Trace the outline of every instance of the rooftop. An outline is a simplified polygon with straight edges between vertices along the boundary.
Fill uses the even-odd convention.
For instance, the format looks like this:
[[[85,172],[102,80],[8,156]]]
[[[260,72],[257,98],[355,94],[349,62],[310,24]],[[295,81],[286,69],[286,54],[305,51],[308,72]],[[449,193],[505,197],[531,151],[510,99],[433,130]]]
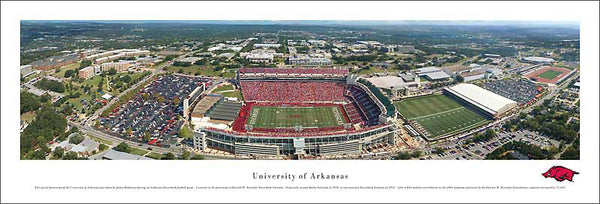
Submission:
[[[118,151],[111,149],[112,150],[108,150],[103,156],[103,159],[114,160],[154,160],[151,158],[145,157],[132,154]]]
[[[424,75],[430,79],[434,80],[441,79],[445,79],[450,77],[451,76],[442,71],[437,71],[439,72],[431,72],[424,74]]]
[[[493,114],[501,111],[506,108],[504,107],[516,105],[516,102],[475,85],[471,84],[467,84],[463,84],[459,84],[452,87],[444,88],[463,98],[487,111]]]
[[[422,74],[433,72],[437,72],[442,70],[436,67],[422,67],[424,68],[419,68],[416,73],[421,74]]]
[[[406,85],[406,84],[402,78],[394,76],[384,76],[380,77],[377,77],[367,78],[367,80],[377,87],[380,88],[393,88],[402,87]]]

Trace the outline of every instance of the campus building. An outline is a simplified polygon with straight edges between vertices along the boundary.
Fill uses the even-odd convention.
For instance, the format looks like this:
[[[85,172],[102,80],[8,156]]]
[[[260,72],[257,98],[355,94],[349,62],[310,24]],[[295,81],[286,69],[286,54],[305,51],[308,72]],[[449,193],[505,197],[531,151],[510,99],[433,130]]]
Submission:
[[[333,64],[333,63],[330,59],[324,58],[314,58],[304,54],[300,54],[302,55],[295,55],[289,56],[287,60],[287,64],[291,65],[306,66],[329,66]]]
[[[79,70],[78,75],[79,78],[87,79],[93,77],[95,74],[95,66],[89,66],[84,68],[83,68]]]
[[[515,107],[517,106],[517,102],[514,101],[472,84],[466,84],[462,83],[451,87],[444,88],[443,92],[447,95],[465,103],[478,110],[479,110],[486,115],[492,118],[498,118]]]

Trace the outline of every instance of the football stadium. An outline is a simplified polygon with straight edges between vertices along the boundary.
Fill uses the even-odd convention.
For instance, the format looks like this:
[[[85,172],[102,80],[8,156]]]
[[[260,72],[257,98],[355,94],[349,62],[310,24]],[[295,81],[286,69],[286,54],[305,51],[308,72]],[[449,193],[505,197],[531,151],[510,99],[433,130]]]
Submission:
[[[368,145],[394,144],[395,127],[390,121],[395,115],[395,108],[391,101],[386,97],[372,84],[366,80],[349,76],[348,69],[322,68],[240,68],[237,74],[237,86],[242,90],[243,101],[236,102],[218,95],[206,95],[196,103],[191,118],[194,129],[194,146],[198,149],[215,149],[237,155],[258,156],[317,156],[361,153]],[[227,103],[240,105],[222,105]]]
[[[575,73],[575,70],[570,70],[565,68],[551,67],[543,67],[543,68],[533,71],[529,73],[525,74],[525,77],[535,82],[550,84],[559,84],[574,73]]]
[[[442,139],[480,127],[493,120],[501,117],[515,107],[517,103],[511,100],[498,95],[472,84],[459,84],[454,86],[445,88],[441,94],[434,94],[407,99],[394,103],[401,115],[409,124],[409,130],[413,130],[418,134],[430,141]]]

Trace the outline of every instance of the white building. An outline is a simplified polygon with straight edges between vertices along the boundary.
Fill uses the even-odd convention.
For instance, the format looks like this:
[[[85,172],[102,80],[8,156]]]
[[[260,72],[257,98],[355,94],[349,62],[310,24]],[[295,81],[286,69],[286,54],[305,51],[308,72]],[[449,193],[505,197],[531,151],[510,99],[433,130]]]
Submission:
[[[436,67],[425,67],[417,69],[415,73],[420,76],[427,78],[429,80],[445,80],[450,78],[450,75],[449,75],[441,69]]]
[[[476,108],[488,114],[493,118],[497,118],[517,106],[517,102],[514,101],[472,84],[466,84],[462,83],[451,87],[444,88],[444,93],[448,95],[454,96],[456,98],[464,101]]]
[[[33,71],[32,69],[32,65],[24,65],[20,67],[20,72],[22,76],[26,76],[30,75]]]
[[[259,43],[253,45],[254,48],[278,48],[282,45],[280,44],[264,43],[259,44]]]
[[[324,58],[315,58],[304,54],[299,54],[301,55],[293,55],[289,56],[287,60],[287,64],[291,65],[308,66],[329,66],[333,64],[333,63],[330,59]]]
[[[542,64],[550,64],[554,62],[554,60],[550,58],[540,57],[525,57],[520,59],[522,60],[522,61],[531,63]]]

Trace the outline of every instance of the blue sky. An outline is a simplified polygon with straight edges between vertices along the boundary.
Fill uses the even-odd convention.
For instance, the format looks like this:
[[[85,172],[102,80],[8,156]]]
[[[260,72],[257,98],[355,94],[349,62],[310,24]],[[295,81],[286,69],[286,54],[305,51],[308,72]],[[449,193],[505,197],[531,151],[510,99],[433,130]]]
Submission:
[[[573,21],[478,21],[474,20],[456,21],[423,21],[419,20],[401,21],[384,20],[378,21],[371,20],[359,21],[331,20],[95,20],[75,21],[71,20],[65,21],[48,21],[22,21],[25,22],[86,22],[109,23],[185,23],[208,24],[233,24],[256,25],[282,25],[286,24],[301,25],[506,25],[519,26],[536,27],[540,26],[547,27],[566,27],[579,28],[579,22]]]

